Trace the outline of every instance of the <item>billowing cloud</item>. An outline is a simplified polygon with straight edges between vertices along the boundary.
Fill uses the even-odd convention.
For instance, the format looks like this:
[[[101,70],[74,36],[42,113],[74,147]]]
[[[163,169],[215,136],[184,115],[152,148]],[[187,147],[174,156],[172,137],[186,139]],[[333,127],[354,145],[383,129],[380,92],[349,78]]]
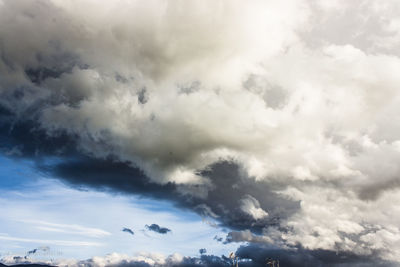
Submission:
[[[171,200],[181,207],[189,208],[231,230],[228,239],[278,245],[282,248],[300,247],[305,251],[336,251],[400,262],[400,234],[397,202],[400,188],[400,122],[396,120],[400,105],[399,78],[400,61],[399,57],[400,29],[397,16],[400,6],[397,1],[378,2],[363,0],[359,3],[338,0],[327,3],[310,0],[282,1],[168,1],[118,1],[114,2],[43,0],[37,1],[3,0],[0,5],[0,54],[0,126],[2,151],[11,157],[59,157],[64,161],[50,166],[38,161],[40,169],[70,182]]]

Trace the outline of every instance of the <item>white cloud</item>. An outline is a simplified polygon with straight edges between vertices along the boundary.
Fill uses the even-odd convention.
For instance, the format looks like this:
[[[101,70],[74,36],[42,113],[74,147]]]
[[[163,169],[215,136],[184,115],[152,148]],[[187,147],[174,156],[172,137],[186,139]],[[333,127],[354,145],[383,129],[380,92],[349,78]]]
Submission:
[[[61,267],[75,267],[84,266],[103,267],[112,265],[115,266],[126,264],[142,263],[146,263],[152,266],[162,266],[171,267],[182,262],[183,260],[183,256],[177,253],[172,254],[167,256],[163,254],[157,253],[153,253],[143,252],[133,256],[125,254],[113,253],[108,254],[105,256],[96,256],[86,260],[68,259],[61,259],[46,261],[42,261],[32,260],[28,258],[24,259],[24,263],[41,263],[60,266]],[[16,258],[12,255],[5,257],[1,260],[7,264],[16,264],[20,263],[18,258]]]
[[[255,219],[257,220],[262,219],[268,216],[268,213],[260,207],[260,204],[258,200],[253,197],[249,195],[245,195],[240,201],[240,207],[243,212],[250,215]]]

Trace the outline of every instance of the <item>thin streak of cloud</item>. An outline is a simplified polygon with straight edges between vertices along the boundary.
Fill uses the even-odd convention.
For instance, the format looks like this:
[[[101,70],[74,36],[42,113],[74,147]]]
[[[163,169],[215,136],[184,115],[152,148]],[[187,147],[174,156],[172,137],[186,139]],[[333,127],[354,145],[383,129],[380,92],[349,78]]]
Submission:
[[[87,247],[94,246],[98,247],[99,246],[103,246],[104,244],[96,242],[80,241],[60,240],[52,240],[32,239],[9,236],[1,234],[0,235],[0,240],[16,241],[19,242],[34,243],[47,244],[65,246],[71,246],[75,247],[76,246],[80,246]]]
[[[78,225],[74,224],[62,224],[52,223],[44,221],[30,220],[20,220],[21,222],[30,223],[38,225],[39,226],[36,226],[37,229],[45,231],[56,232],[72,234],[80,235],[92,237],[97,237],[97,238],[111,235],[112,234],[104,230],[96,228],[91,228]]]

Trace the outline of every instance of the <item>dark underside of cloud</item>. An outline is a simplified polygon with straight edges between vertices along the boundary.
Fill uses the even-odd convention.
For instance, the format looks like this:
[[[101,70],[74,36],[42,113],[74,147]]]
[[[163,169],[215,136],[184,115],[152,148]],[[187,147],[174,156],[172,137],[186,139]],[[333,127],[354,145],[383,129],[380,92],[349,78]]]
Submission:
[[[88,187],[100,190],[110,191],[118,193],[135,194],[145,197],[170,201],[179,207],[192,210],[206,218],[217,219],[221,226],[236,230],[250,229],[254,232],[260,234],[264,225],[279,226],[280,219],[284,219],[296,212],[299,208],[299,203],[281,197],[271,190],[282,187],[278,182],[269,184],[256,181],[243,176],[235,163],[226,161],[220,162],[201,172],[201,176],[208,177],[212,182],[214,186],[208,193],[207,198],[198,197],[185,193],[188,190],[197,190],[196,186],[192,188],[185,188],[184,194],[179,186],[170,182],[163,185],[152,182],[138,169],[127,163],[120,162],[112,158],[96,159],[75,149],[76,139],[63,133],[53,137],[47,136],[38,126],[29,121],[20,121],[13,123],[8,122],[0,112],[0,146],[4,151],[8,151],[17,146],[20,154],[10,155],[15,158],[23,157],[34,160],[39,171],[48,177],[56,177],[72,186],[80,188]],[[240,205],[240,199],[250,194],[260,202],[260,206],[270,214],[266,219],[256,220],[241,210]]]

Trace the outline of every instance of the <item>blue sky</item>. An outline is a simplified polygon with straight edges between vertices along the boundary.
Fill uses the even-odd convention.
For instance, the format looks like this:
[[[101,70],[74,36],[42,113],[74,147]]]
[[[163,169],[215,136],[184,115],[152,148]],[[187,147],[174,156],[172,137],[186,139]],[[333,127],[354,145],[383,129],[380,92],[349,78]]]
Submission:
[[[224,238],[226,233],[205,223],[200,216],[192,212],[179,210],[169,203],[145,198],[87,190],[78,190],[67,186],[55,179],[45,178],[35,170],[32,162],[24,160],[16,160],[1,156],[0,161],[0,205],[1,209],[0,220],[0,254],[25,256],[27,252],[35,248],[50,247],[50,252],[36,255],[45,259],[61,257],[66,258],[84,259],[96,256],[103,256],[111,252],[115,252],[132,255],[142,252],[155,252],[168,255],[176,252],[187,256],[197,256],[200,248],[206,248],[207,252],[217,255],[227,254],[238,247],[234,244],[223,245],[212,238],[217,235]],[[172,229],[170,233],[163,235],[145,230],[145,225],[153,223]],[[132,229],[135,234],[131,235],[120,230],[125,227]]]

